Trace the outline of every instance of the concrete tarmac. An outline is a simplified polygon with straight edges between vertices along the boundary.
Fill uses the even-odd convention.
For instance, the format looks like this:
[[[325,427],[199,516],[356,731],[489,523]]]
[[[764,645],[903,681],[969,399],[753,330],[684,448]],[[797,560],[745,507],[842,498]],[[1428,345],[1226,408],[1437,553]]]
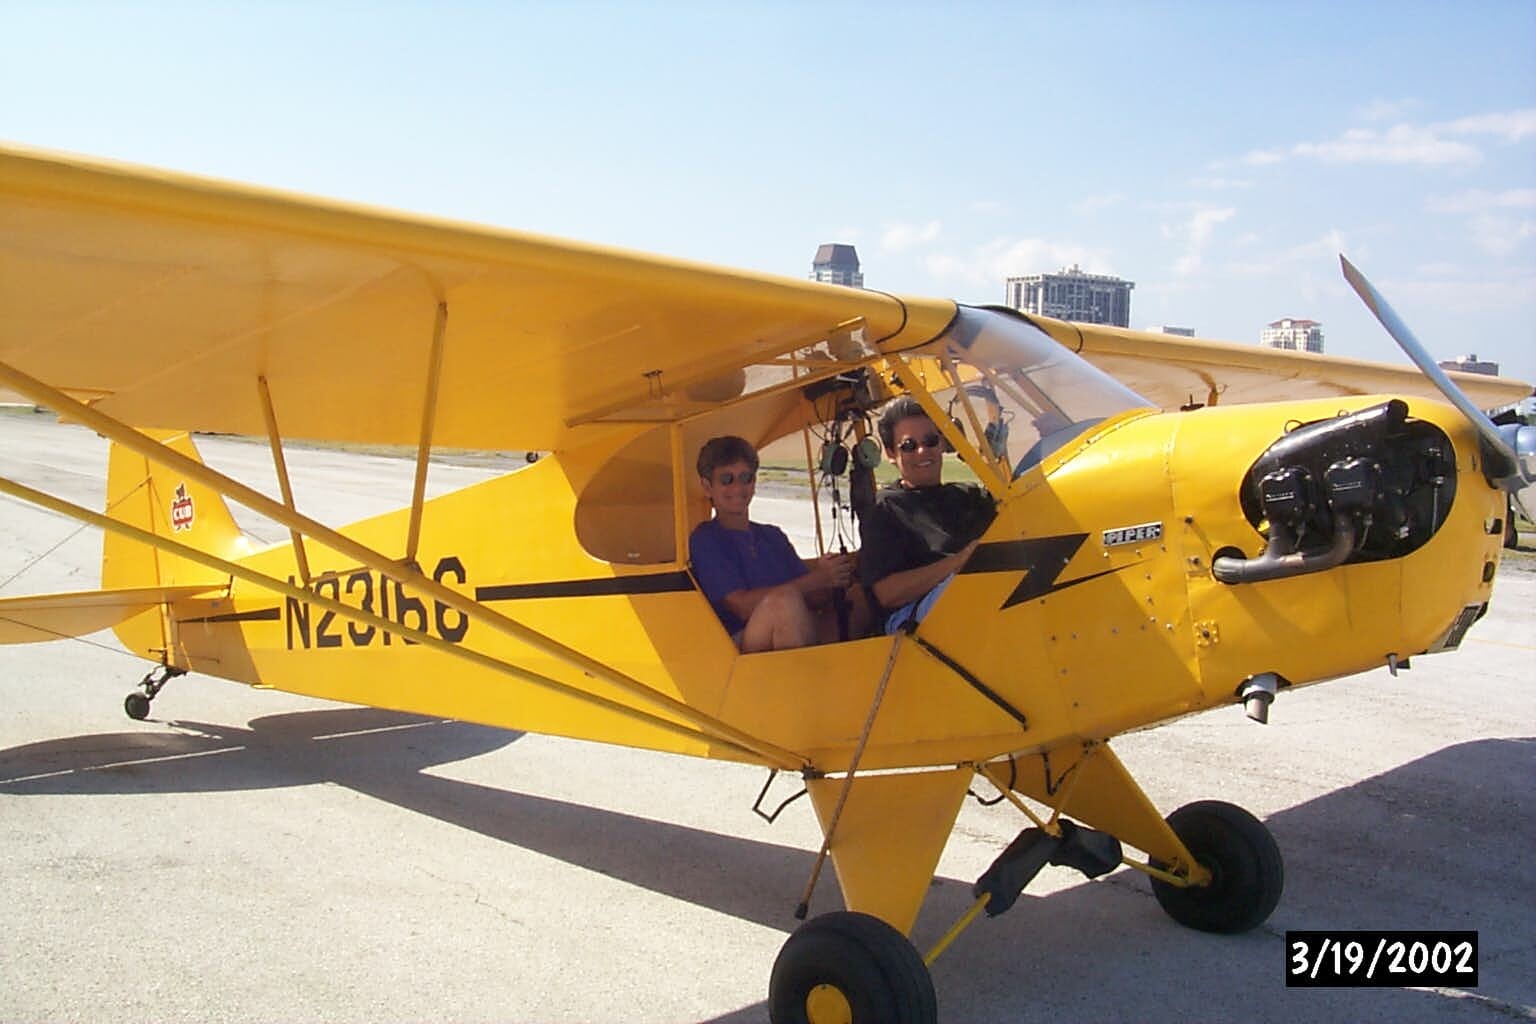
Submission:
[[[750,811],[763,771],[327,703],[195,676],[172,681],[144,723],[125,718],[121,699],[148,668],[105,635],[0,651],[0,1022],[264,1022],[268,1021],[762,1022],[769,969],[787,933],[820,836],[804,800],[769,827]],[[1247,935],[1223,938],[1185,930],[1163,915],[1140,874],[1124,868],[1092,883],[1066,868],[1047,868],[1008,915],[975,923],[933,967],[943,1021],[1098,1020],[1390,1020],[1494,1022],[1536,1017],[1536,556],[1529,539],[1500,570],[1493,607],[1457,652],[1419,659],[1395,680],[1384,669],[1279,697],[1264,728],[1230,707],[1118,739],[1114,747],[1163,811],[1206,797],[1242,804],[1268,823],[1286,856],[1286,894],[1269,922]],[[1480,933],[1479,982],[1476,988],[1295,990],[1284,986],[1287,929],[1458,929]],[[0,498],[0,597],[96,586],[101,538],[66,519]],[[35,414],[0,414],[0,474],[99,509],[106,445],[92,434]],[[336,524],[406,503],[411,467],[395,459],[291,451],[300,507]],[[970,883],[1026,823],[1007,806],[966,804],[913,935],[924,950],[968,907]],[[199,439],[208,460],[275,494],[263,447],[228,439]],[[761,498],[758,518],[799,517],[793,534],[806,542],[806,503]],[[434,466],[433,490],[461,486],[495,467]],[[842,906],[829,871],[817,892],[813,914]],[[241,521],[260,540],[281,540],[285,531],[251,516]],[[799,786],[781,776],[771,796],[788,797]]]

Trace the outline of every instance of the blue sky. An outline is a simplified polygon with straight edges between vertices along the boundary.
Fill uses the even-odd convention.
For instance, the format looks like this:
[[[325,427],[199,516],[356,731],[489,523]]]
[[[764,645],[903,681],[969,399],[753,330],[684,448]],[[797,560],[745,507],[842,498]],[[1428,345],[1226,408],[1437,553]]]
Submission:
[[[1438,356],[1475,352],[1503,363],[1505,373],[1536,382],[1536,2],[1476,0],[1465,3],[646,3],[83,3],[0,0],[0,139],[102,156],[799,277],[821,241],[856,243],[871,288],[999,302],[1005,275],[1047,272],[1071,263],[1134,280],[1132,326],[1188,325],[1208,337],[1255,342],[1264,323],[1288,315],[1323,321],[1329,352],[1397,362],[1396,350],[1341,281],[1336,254],[1349,254]]]

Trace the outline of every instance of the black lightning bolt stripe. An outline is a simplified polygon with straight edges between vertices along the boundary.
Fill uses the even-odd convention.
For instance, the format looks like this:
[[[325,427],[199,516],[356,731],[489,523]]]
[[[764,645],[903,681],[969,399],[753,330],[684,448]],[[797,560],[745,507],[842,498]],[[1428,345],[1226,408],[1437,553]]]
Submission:
[[[281,608],[274,607],[243,612],[222,614],[202,617],[181,619],[177,620],[179,624],[198,623],[221,623],[255,621],[275,621],[281,618]]]
[[[1060,574],[1088,537],[1086,532],[1040,538],[986,543],[979,546],[961,571],[966,574],[976,573],[1024,571],[1023,578],[999,610],[1098,578],[1116,570],[1111,569],[1059,583]]]
[[[482,602],[542,598],[649,594],[690,591],[695,588],[691,577],[685,572],[666,573],[520,584],[507,584],[477,587],[476,600]]]

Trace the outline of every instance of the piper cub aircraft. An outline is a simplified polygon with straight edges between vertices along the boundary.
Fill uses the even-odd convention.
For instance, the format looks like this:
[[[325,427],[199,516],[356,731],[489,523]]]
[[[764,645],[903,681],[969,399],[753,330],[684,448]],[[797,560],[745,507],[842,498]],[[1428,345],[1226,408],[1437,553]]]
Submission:
[[[0,386],[111,439],[104,513],[5,479],[0,490],[104,530],[101,590],[0,601],[0,639],[40,641],[108,628],[155,667],[125,705],[139,719],[168,678],[194,673],[342,701],[799,773],[826,837],[797,901],[801,916],[829,855],[848,908],[799,924],[772,967],[768,1004],[773,1021],[922,1022],[938,1017],[928,965],[975,918],[1003,913],[1047,862],[1099,875],[1126,864],[1148,875],[1160,905],[1180,924],[1221,933],[1260,924],[1282,896],[1282,856],[1263,824],[1236,806],[1204,800],[1162,816],[1114,754],[1115,734],[1237,701],[1262,722],[1278,692],[1456,647],[1490,600],[1508,492],[1532,483],[1534,437],[1496,428],[1477,411],[1528,395],[1529,385],[1465,375],[1441,391],[1408,369],[1060,322],[1001,310],[750,274],[41,152],[0,149]],[[872,496],[870,418],[895,395],[914,397],[997,506],[981,544],[919,626],[793,650],[740,654],[690,573],[687,538],[710,513],[693,462],[702,442],[723,433],[804,451],[811,484],[848,499],[817,539],[829,548]],[[410,506],[351,526],[324,525],[294,505],[283,454],[290,439],[408,446],[418,453]],[[975,904],[934,949],[921,953],[906,938],[968,788],[990,785],[1022,812],[1024,830],[975,884]],[[535,464],[427,502],[423,487],[434,447],[549,452]],[[204,465],[188,432],[267,437],[282,493],[267,496]],[[286,525],[292,541],[256,550],[241,537],[226,500]],[[1408,332],[1347,264],[1358,289],[1396,335]]]

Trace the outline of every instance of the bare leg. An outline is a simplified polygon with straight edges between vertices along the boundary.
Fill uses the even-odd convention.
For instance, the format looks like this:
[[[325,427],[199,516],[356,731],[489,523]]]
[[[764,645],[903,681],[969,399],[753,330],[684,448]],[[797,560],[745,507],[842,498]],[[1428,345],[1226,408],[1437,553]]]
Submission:
[[[815,638],[815,623],[801,593],[792,586],[783,586],[769,593],[759,602],[743,630],[741,645],[743,653],[785,649],[809,645]]]

